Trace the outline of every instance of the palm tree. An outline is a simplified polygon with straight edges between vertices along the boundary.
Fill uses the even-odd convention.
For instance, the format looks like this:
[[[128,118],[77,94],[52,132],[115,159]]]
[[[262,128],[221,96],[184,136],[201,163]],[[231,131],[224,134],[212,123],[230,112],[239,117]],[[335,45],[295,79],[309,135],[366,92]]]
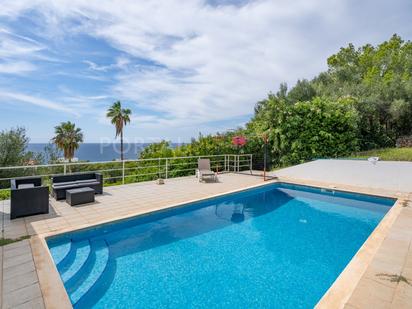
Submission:
[[[121,102],[117,101],[113,103],[113,104],[108,110],[106,116],[111,119],[111,124],[115,125],[116,131],[116,136],[117,138],[120,134],[121,146],[121,158],[122,162],[124,160],[123,147],[123,130],[124,126],[128,123],[130,123],[130,119],[131,111],[130,109],[122,109]]]
[[[63,122],[59,125],[55,127],[55,135],[52,139],[52,142],[56,144],[57,148],[63,150],[64,156],[66,160],[67,158],[70,164],[75,152],[79,147],[80,143],[83,142],[83,134],[80,128],[76,128],[75,124],[69,121],[67,122]]]

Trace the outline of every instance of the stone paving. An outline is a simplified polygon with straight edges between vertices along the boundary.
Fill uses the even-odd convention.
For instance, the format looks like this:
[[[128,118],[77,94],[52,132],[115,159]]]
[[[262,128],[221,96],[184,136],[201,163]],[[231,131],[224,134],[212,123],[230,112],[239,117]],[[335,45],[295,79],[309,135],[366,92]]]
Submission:
[[[2,308],[44,308],[43,299],[35,266],[33,259],[29,240],[25,240],[2,247],[2,253],[0,257],[0,262],[2,262],[2,268],[0,268],[0,275],[2,275],[2,280],[0,280],[0,284],[2,304]]]
[[[0,298],[1,308],[63,308],[70,307],[61,282],[55,269],[50,265],[45,268],[43,259],[50,259],[47,250],[38,245],[38,240],[45,235],[63,232],[117,219],[169,207],[174,205],[263,184],[262,177],[240,174],[221,174],[218,183],[200,183],[193,177],[185,177],[166,181],[166,185],[158,185],[154,182],[149,182],[112,187],[106,187],[104,195],[96,196],[96,202],[75,207],[71,207],[63,201],[56,202],[51,198],[51,210],[49,215],[41,215],[9,221],[9,201],[0,202],[1,223],[4,230],[2,237],[15,238],[27,235],[36,235],[30,239],[0,247]],[[330,301],[321,303],[320,308],[412,308],[412,205],[405,203],[397,206],[397,213],[392,215],[394,221],[388,224],[380,242],[375,241],[376,251],[371,246],[363,249],[371,256],[366,265],[352,265],[360,278],[347,281],[353,288],[343,304],[332,305]],[[358,190],[352,187],[337,186],[338,189],[344,189],[367,193],[363,187]],[[51,293],[50,288],[63,290],[63,294]],[[387,191],[379,194],[395,195],[398,193]],[[312,183],[321,187],[328,184]],[[311,184],[306,181],[301,181],[302,184]]]

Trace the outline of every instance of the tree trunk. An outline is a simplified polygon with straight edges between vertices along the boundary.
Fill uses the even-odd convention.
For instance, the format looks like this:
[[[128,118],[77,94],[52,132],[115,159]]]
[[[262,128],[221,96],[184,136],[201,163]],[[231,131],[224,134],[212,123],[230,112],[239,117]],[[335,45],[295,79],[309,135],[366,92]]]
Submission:
[[[121,161],[125,160],[124,159],[123,150],[123,131],[120,132],[121,142]]]

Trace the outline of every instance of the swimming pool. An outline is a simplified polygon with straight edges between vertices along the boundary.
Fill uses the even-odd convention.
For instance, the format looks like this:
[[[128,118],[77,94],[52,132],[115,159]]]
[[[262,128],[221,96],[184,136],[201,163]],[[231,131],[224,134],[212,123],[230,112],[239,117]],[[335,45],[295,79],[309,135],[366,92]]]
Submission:
[[[70,299],[75,308],[217,308],[254,308],[258,307],[307,308],[314,306],[331,285],[394,203],[393,199],[341,192],[283,183],[276,183],[134,218],[55,236],[47,239],[48,246]]]

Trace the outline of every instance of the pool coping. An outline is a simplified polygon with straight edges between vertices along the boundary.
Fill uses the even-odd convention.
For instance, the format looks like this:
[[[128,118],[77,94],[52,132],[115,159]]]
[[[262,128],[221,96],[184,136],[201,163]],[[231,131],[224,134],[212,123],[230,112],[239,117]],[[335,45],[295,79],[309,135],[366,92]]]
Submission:
[[[395,203],[346,266],[317,304],[315,308],[342,308],[349,299],[390,229],[396,219],[401,211],[401,206],[407,199],[406,193],[393,192],[389,191],[377,191],[367,188],[352,187],[338,184],[322,183],[296,179],[284,178],[282,177],[257,184],[240,188],[222,193],[214,194],[203,198],[190,200],[173,204],[169,204],[164,206],[157,206],[150,210],[138,211],[132,214],[124,215],[101,221],[91,224],[86,224],[75,227],[66,228],[58,231],[49,232],[35,235],[30,240],[33,256],[39,280],[40,287],[46,308],[72,308],[72,305],[62,282],[47,245],[46,238],[105,224],[150,214],[169,209],[178,208],[191,203],[208,200],[226,195],[281,182],[318,188],[324,188],[351,193],[356,193],[397,199]]]

